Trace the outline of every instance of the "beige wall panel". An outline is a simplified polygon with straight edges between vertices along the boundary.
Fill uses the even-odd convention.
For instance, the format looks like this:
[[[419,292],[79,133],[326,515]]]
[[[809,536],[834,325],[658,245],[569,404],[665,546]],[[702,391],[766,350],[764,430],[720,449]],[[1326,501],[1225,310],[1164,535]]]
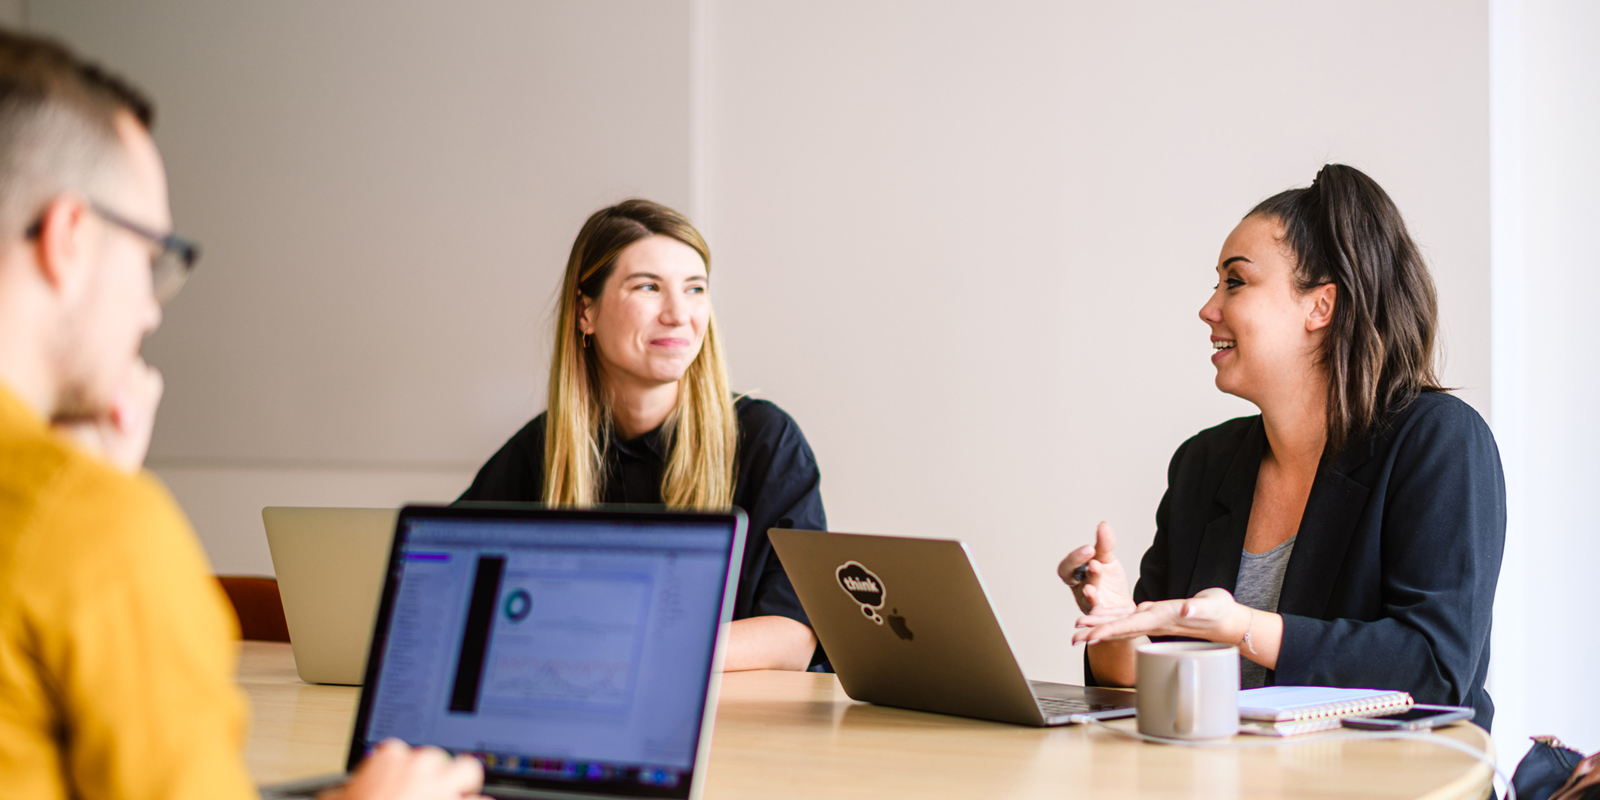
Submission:
[[[199,270],[146,348],[150,361],[165,371],[169,388],[152,453],[155,463],[274,465],[472,467],[543,406],[547,314],[573,235],[592,209],[636,193],[685,206],[689,200],[688,10],[686,2],[340,2],[219,3],[197,0],[112,4],[81,0],[36,0],[29,12],[33,28],[59,35],[148,88],[160,106],[156,135],[168,162],[177,224],[205,245]]]
[[[1130,569],[1149,544],[1171,454],[1185,437],[1254,408],[1213,389],[1207,328],[1195,317],[1215,281],[1212,269],[1225,234],[1255,202],[1279,190],[1307,184],[1324,161],[1342,161],[1365,169],[1392,193],[1433,264],[1443,307],[1448,382],[1487,414],[1487,19],[1483,3],[1107,3],[712,2],[707,20],[707,227],[719,264],[716,293],[738,387],[756,390],[793,412],[820,456],[831,527],[840,530],[964,538],[970,543],[1027,671],[1037,677],[1076,680],[1081,657],[1066,643],[1076,611],[1052,570],[1066,550],[1089,541],[1097,519],[1116,523]]]
[[[22,28],[26,25],[27,0],[0,0],[0,25],[8,26],[14,28]]]
[[[145,349],[148,359],[166,373],[167,392],[150,460],[191,516],[218,571],[271,574],[259,513],[263,505],[382,505],[454,499],[498,444],[542,408],[549,308],[573,235],[592,209],[633,194],[687,206],[689,188],[688,10],[686,2],[481,2],[467,6],[413,2],[223,4],[186,0],[129,4],[36,0],[29,10],[33,29],[58,36],[131,78],[156,97],[157,137],[168,163],[176,222],[204,245],[201,266]]]

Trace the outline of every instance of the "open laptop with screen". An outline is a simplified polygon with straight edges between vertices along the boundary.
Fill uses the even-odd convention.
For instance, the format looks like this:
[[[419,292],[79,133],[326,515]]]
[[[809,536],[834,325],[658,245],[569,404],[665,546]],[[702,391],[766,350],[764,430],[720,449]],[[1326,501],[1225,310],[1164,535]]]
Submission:
[[[844,690],[853,699],[891,706],[1035,726],[1134,716],[1135,694],[1130,690],[1095,688],[1026,680],[964,544],[960,541],[775,529],[768,534]]]
[[[746,525],[743,512],[715,513],[550,510],[524,506],[409,507],[400,511],[346,765],[352,771],[371,748],[387,737],[477,756],[485,765],[485,794],[498,798],[691,798],[699,795],[708,756],[724,624],[730,622]],[[345,778],[333,776],[264,788],[264,797],[307,797]]]

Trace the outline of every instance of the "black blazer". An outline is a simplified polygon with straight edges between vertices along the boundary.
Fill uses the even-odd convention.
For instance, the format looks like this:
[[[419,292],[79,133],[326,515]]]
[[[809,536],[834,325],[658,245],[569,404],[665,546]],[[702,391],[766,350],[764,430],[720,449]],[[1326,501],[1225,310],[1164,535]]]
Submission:
[[[1285,622],[1277,670],[1268,672],[1268,685],[1316,685],[1405,690],[1419,703],[1473,706],[1477,724],[1489,729],[1495,708],[1484,687],[1489,660],[1491,613],[1503,552],[1506,523],[1504,478],[1494,437],[1484,420],[1465,402],[1444,393],[1425,393],[1394,416],[1384,432],[1354,444],[1318,470],[1285,575],[1278,610]],[[1168,489],[1157,511],[1157,534],[1142,562],[1135,601],[1187,598],[1211,586],[1234,591],[1257,478],[1267,441],[1260,416],[1235,419],[1196,435],[1179,448],[1169,465]]]

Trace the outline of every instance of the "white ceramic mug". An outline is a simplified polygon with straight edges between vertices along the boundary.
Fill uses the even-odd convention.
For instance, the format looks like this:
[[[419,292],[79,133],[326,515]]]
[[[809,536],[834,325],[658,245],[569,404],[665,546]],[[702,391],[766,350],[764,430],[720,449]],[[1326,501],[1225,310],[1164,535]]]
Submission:
[[[1137,652],[1137,715],[1139,732],[1150,736],[1185,739],[1208,739],[1232,736],[1238,732],[1237,696],[1240,682],[1238,649],[1234,646],[1204,642],[1164,642],[1140,646]]]

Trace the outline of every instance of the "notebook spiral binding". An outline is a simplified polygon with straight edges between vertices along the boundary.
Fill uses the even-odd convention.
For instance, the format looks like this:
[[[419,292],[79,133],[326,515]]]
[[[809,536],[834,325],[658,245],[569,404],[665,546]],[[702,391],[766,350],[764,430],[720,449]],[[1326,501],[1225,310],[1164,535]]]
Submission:
[[[1322,719],[1342,719],[1346,717],[1365,716],[1381,716],[1383,712],[1396,712],[1404,710],[1415,704],[1413,698],[1407,692],[1397,692],[1390,694],[1362,700],[1328,704],[1309,708],[1295,710],[1279,721],[1294,722]]]

